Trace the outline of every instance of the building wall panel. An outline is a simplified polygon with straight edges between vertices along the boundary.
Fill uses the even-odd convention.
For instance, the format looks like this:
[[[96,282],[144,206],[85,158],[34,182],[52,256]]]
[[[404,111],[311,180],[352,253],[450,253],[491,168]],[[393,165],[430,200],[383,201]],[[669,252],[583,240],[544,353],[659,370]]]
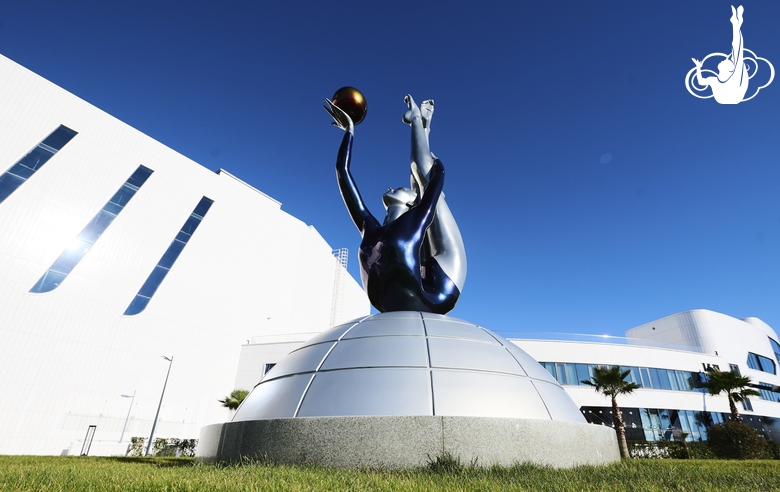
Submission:
[[[77,453],[88,425],[97,425],[96,441],[118,441],[131,400],[120,395],[136,393],[124,439],[149,433],[169,364],[161,355],[174,357],[156,436],[196,439],[202,426],[226,420],[230,414],[216,401],[232,391],[242,342],[258,335],[323,331],[330,326],[335,276],[339,274],[330,247],[312,228],[281,210],[280,203],[228,174],[212,172],[5,58],[0,57],[0,173],[5,171],[62,124],[79,133],[0,205],[0,388],[5,396],[0,403],[0,454],[60,454],[65,448]],[[46,294],[32,294],[28,291],[140,164],[155,171],[57,289]],[[124,312],[203,195],[215,201],[144,311],[136,316],[123,316]],[[356,282],[348,276],[340,293],[346,319],[368,314],[368,301]]]

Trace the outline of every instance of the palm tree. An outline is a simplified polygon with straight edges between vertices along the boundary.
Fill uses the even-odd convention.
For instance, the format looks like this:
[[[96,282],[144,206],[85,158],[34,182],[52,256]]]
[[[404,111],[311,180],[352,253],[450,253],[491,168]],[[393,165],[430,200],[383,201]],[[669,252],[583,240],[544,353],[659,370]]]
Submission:
[[[735,402],[742,402],[749,396],[760,396],[759,392],[749,387],[751,379],[747,376],[742,376],[734,371],[721,371],[717,369],[707,372],[708,380],[697,385],[704,388],[712,395],[717,395],[721,393],[725,393],[728,399],[732,420],[742,423],[742,418],[737,409]]]
[[[613,425],[617,434],[620,452],[622,458],[628,458],[630,457],[625,436],[625,425],[623,420],[621,411],[616,401],[616,396],[620,394],[629,394],[640,387],[635,383],[624,380],[630,374],[630,370],[621,371],[620,366],[604,367],[595,367],[593,374],[590,380],[583,380],[582,383],[593,387],[595,391],[611,398],[613,421]]]
[[[230,395],[223,400],[217,400],[224,405],[223,406],[228,408],[231,410],[236,410],[244,399],[250,392],[246,390],[239,390],[237,389],[232,391]]]
[[[689,434],[689,433],[686,432],[681,430],[679,433],[684,449],[686,453],[687,459],[691,459],[691,455],[686,440]]]

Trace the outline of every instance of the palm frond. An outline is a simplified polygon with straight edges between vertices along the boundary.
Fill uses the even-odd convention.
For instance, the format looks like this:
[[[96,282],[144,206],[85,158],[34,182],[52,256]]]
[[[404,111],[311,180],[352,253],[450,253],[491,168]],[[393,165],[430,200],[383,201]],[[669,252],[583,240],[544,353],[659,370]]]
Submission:
[[[596,391],[611,397],[621,394],[629,394],[640,387],[634,382],[626,381],[626,377],[630,374],[630,370],[621,370],[620,366],[616,366],[606,367],[603,366],[595,368],[593,377],[589,380],[583,380],[582,383],[593,387]]]
[[[222,400],[217,400],[224,405],[223,406],[228,408],[231,410],[235,410],[239,407],[241,403],[250,392],[246,390],[233,390],[229,396]]]
[[[750,378],[746,376],[742,376],[733,371],[719,371],[717,369],[707,373],[708,380],[700,383],[700,386],[706,389],[712,395],[717,395],[721,393],[729,394],[733,397],[737,394],[742,394],[748,396],[757,396],[760,394],[755,390],[749,387],[751,382]]]

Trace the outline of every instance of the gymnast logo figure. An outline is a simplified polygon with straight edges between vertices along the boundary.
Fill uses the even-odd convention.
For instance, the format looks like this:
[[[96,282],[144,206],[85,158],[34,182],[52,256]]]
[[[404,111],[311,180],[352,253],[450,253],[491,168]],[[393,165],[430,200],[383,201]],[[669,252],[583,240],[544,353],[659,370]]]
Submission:
[[[350,171],[352,145],[354,137],[354,124],[349,115],[327,98],[325,108],[334,120],[333,125],[345,131],[336,164],[337,181],[348,212],[362,236],[359,254],[362,282],[372,304],[379,312],[398,311],[419,311],[445,314],[453,309],[461,293],[466,275],[466,256],[461,234],[442,192],[444,181],[444,165],[431,152],[429,146],[430,126],[434,108],[433,100],[424,101],[419,108],[408,94],[404,100],[408,108],[402,120],[411,126],[411,188],[390,188],[383,198],[386,214],[383,224],[379,222],[366,207]]]
[[[728,55],[721,53],[712,53],[700,61],[693,57],[695,67],[688,72],[685,81],[687,90],[696,97],[705,99],[712,97],[720,104],[737,104],[751,99],[756,96],[761,89],[769,85],[774,77],[774,69],[772,64],[764,58],[756,56],[752,51],[744,47],[744,42],[741,31],[744,9],[741,5],[736,9],[732,6],[732,16],[730,20],[732,27],[732,52]],[[765,62],[769,69],[769,79],[765,84],[758,87],[747,97],[749,82],[758,72],[759,61]],[[722,59],[717,66],[718,70],[717,74],[712,70],[702,68],[706,61],[711,58],[715,60]],[[695,92],[705,92],[708,86],[711,90],[711,95],[702,96]],[[704,78],[702,73],[715,75]]]

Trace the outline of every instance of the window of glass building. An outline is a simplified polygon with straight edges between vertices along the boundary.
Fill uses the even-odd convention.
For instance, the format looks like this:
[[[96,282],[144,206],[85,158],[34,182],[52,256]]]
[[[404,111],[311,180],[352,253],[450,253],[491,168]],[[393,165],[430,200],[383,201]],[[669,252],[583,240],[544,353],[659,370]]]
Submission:
[[[44,293],[52,291],[58,287],[87,253],[129,201],[146,181],[153,171],[143,166],[139,166],[136,170],[93,218],[30,290],[31,293]]]
[[[640,372],[638,367],[630,367],[629,370],[631,371],[627,379],[627,380],[636,384],[640,386],[640,387],[644,387],[643,386],[641,379]]]
[[[655,441],[662,440],[666,426],[662,420],[667,420],[660,417],[665,414],[665,410],[641,408],[639,410],[642,424],[646,437],[647,441]]]
[[[17,189],[38,170],[55,154],[75,136],[77,132],[67,127],[61,125],[26,155],[0,176],[0,204]]]
[[[665,440],[680,440],[682,431],[687,433],[686,441],[698,441],[707,439],[707,428],[714,423],[723,423],[723,414],[714,412],[656,408],[638,408],[624,407],[621,408],[626,428],[626,435],[629,439],[636,440],[658,441]],[[584,406],[580,409],[587,422],[602,425],[612,426],[612,417],[608,407],[592,407]]]
[[[750,368],[773,374],[776,374],[776,367],[774,362],[770,358],[753,353],[749,351],[748,356],[747,363]]]
[[[773,390],[774,385],[764,382],[759,382],[759,388],[757,388],[759,392],[759,398],[764,400],[776,402],[780,402],[780,393]]]
[[[696,391],[695,382],[698,377],[698,373],[657,368],[650,368],[630,366],[620,366],[623,371],[630,371],[624,380],[635,383],[642,388],[658,389],[678,391]],[[600,366],[595,364],[539,362],[561,385],[583,385],[582,381],[591,379],[594,369]]]
[[[576,364],[576,378],[578,382],[577,384],[580,385],[585,384],[581,381],[591,381],[592,375],[592,369],[589,370],[588,364]]]
[[[583,385],[582,380],[589,381],[593,374],[593,368],[598,367],[594,365],[575,363],[558,363],[542,362],[541,365],[546,368],[555,379],[562,385]]]
[[[775,355],[776,360],[780,363],[780,344],[776,341],[770,337],[768,337],[773,350]]]
[[[204,196],[194,210],[150,274],[124,313],[126,316],[137,315],[143,311],[192,236],[213,203],[211,199]]]
[[[566,376],[565,368],[565,364],[561,363],[557,363],[553,366],[555,366],[555,376],[557,380],[560,384],[564,385],[568,384]]]
[[[694,385],[693,383],[694,379],[694,375],[692,373],[685,371],[675,371],[676,377],[677,375],[679,389],[682,391],[690,391],[694,389]]]

